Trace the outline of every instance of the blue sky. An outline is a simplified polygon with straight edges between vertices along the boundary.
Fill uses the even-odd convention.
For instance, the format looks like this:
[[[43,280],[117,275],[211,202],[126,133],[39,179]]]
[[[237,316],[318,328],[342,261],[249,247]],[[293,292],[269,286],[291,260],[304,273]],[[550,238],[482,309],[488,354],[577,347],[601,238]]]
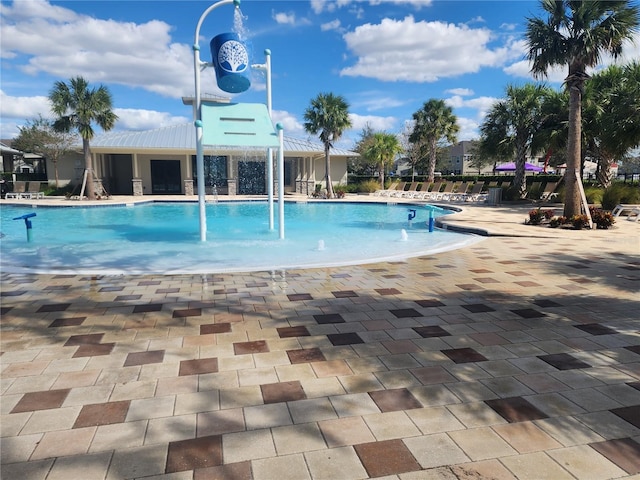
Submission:
[[[274,120],[283,123],[286,135],[309,138],[303,127],[303,115],[312,98],[322,91],[344,96],[349,103],[353,128],[346,133],[340,145],[350,149],[367,122],[374,130],[402,133],[413,113],[431,98],[444,99],[454,110],[460,126],[459,141],[477,138],[478,127],[493,102],[502,97],[506,86],[533,81],[524,57],[526,49],[524,38],[527,17],[543,15],[537,1],[323,0],[270,1],[242,0],[241,11],[252,63],[264,63],[264,49],[272,51],[273,104]],[[194,95],[192,46],[197,21],[212,1],[89,1],[5,0],[1,2],[0,138],[12,138],[26,121],[40,115],[50,117],[47,95],[55,81],[82,75],[93,85],[105,84],[113,94],[118,130],[140,130],[192,121],[191,108],[182,104],[181,97]],[[203,60],[209,60],[209,39],[233,28],[234,8],[224,5],[209,14],[202,25],[200,42]],[[234,99],[239,102],[265,102],[265,78],[261,72],[252,71],[252,88]],[[623,62],[640,56],[640,35],[625,48]],[[202,72],[202,92],[216,92],[212,68]],[[551,71],[547,83],[559,89],[566,72]],[[601,67],[612,62],[604,58]]]

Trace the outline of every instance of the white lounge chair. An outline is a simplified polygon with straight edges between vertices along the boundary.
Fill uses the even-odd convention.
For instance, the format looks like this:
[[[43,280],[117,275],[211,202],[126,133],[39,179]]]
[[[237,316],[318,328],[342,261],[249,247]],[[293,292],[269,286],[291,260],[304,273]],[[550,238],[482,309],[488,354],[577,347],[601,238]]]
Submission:
[[[612,214],[614,217],[618,217],[624,212],[628,212],[627,220],[633,221],[637,222],[640,218],[640,205],[636,204],[619,204],[612,210]]]

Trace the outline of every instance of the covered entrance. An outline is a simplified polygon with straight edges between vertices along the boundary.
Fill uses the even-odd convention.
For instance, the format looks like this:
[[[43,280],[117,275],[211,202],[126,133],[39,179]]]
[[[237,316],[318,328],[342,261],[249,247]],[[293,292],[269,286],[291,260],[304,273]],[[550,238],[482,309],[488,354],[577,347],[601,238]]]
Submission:
[[[180,194],[182,181],[181,177],[180,164],[180,160],[150,160],[152,188],[152,194]]]

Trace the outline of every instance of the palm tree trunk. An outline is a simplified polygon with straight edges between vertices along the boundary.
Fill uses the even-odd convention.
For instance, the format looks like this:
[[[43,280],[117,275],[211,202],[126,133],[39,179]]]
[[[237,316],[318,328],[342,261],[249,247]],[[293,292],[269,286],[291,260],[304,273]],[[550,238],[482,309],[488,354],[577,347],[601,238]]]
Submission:
[[[612,179],[611,163],[610,159],[603,156],[599,156],[597,168],[596,175],[598,182],[602,187],[607,188],[610,186]]]
[[[333,198],[334,196],[331,177],[330,172],[330,153],[329,146],[325,144],[325,178],[326,182],[327,198]]]
[[[435,182],[435,167],[437,159],[437,148],[436,141],[434,138],[431,142],[429,147],[428,172],[428,176],[427,181],[431,183]]]
[[[582,99],[581,86],[569,80],[569,110],[568,131],[567,154],[567,167],[565,177],[564,216],[568,218],[581,214],[581,203],[580,190],[578,184],[581,179],[581,101]]]
[[[522,142],[518,142],[517,149],[515,170],[513,183],[518,193],[518,197],[522,199],[526,197],[527,190],[526,185],[526,174],[525,170],[526,154],[526,145]]]
[[[385,179],[384,170],[384,161],[381,161],[379,167],[379,175],[381,184],[381,188],[384,189],[384,183]]]
[[[87,172],[87,182],[86,186],[87,194],[87,198],[90,200],[95,200],[94,175],[93,170],[92,159],[90,151],[90,147],[88,139],[83,138],[83,150],[85,162],[85,168]]]

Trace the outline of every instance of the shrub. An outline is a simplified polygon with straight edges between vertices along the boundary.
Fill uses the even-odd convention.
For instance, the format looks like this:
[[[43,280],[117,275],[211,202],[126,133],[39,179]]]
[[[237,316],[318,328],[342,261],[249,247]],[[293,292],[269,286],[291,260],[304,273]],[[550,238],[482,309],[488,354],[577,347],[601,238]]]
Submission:
[[[550,220],[549,225],[552,228],[557,228],[562,225],[565,225],[567,222],[567,218],[563,216],[558,216],[560,217],[555,217]]]
[[[590,211],[592,219],[598,229],[607,229],[615,223],[615,219],[611,212],[605,211],[601,209],[591,207]]]
[[[539,225],[545,220],[549,220],[553,218],[554,214],[554,210],[542,210],[540,208],[529,211],[529,217],[528,224],[535,225]]]
[[[579,229],[586,228],[589,226],[589,221],[587,215],[575,215],[570,218],[570,222],[573,226],[575,229]]]
[[[622,182],[615,182],[608,188],[604,192],[602,199],[602,208],[606,210],[613,210],[615,206],[622,203],[635,204],[640,203],[640,187],[629,184],[626,184]]]
[[[373,193],[380,189],[380,183],[374,180],[365,180],[367,181],[360,182],[357,186],[357,190],[358,192],[367,193]]]
[[[340,184],[335,186],[334,186],[333,190],[336,198],[344,198],[348,189],[347,189],[346,185],[342,185]]]
[[[604,193],[604,189],[597,187],[592,186],[585,188],[585,194],[588,204],[601,204],[603,197]]]

